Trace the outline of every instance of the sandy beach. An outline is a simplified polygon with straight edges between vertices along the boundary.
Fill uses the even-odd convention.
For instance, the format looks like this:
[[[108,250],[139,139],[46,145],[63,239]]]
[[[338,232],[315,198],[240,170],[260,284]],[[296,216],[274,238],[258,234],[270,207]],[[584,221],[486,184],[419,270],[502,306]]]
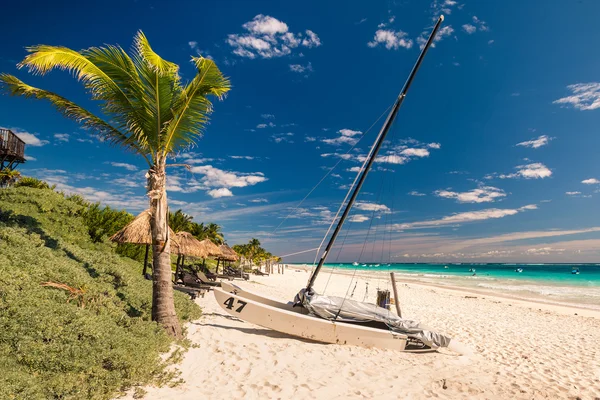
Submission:
[[[460,356],[444,350],[428,354],[414,354],[337,345],[327,345],[298,339],[250,324],[229,316],[221,310],[211,293],[197,300],[204,313],[203,318],[188,325],[188,336],[194,344],[177,368],[185,382],[175,387],[147,387],[146,399],[196,399],[200,398],[267,399],[385,399],[392,398],[415,399],[427,398],[470,399],[600,399],[600,313],[596,311],[551,305],[434,286],[413,282],[399,281],[399,296],[403,314],[407,318],[420,320],[430,328],[453,337],[471,348],[474,354]],[[242,287],[276,298],[290,300],[306,282],[309,273],[301,269],[291,268],[282,275],[276,274],[266,277],[251,277],[249,282],[235,281]],[[387,288],[387,279],[372,277],[336,275],[329,279],[329,273],[322,273],[315,290],[342,296],[356,285],[354,299],[362,300],[369,286],[367,300],[373,301],[377,287]]]

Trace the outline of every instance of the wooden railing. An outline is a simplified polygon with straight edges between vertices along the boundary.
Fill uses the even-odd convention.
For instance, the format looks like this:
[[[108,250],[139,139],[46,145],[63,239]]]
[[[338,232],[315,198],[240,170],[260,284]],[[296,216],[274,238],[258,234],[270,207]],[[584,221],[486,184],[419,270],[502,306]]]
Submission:
[[[0,157],[13,157],[19,159],[24,160],[25,142],[15,135],[12,131],[5,129],[0,128]]]

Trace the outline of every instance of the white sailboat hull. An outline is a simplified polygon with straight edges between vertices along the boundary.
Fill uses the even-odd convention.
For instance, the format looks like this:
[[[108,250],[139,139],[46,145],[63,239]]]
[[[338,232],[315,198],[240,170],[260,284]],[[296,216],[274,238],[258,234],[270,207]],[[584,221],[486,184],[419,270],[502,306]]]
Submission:
[[[360,347],[390,349],[404,351],[409,340],[407,336],[395,332],[352,324],[330,321],[271,306],[233,293],[229,293],[220,289],[215,289],[214,294],[219,305],[229,314],[251,323],[290,335],[320,342],[335,344],[355,345]]]
[[[284,303],[280,301],[263,296],[246,290],[236,285],[229,282],[222,282],[222,290],[229,293],[233,293],[237,295],[256,302],[280,309],[292,312],[304,314],[308,314],[308,311],[302,307],[293,307],[293,303]]]

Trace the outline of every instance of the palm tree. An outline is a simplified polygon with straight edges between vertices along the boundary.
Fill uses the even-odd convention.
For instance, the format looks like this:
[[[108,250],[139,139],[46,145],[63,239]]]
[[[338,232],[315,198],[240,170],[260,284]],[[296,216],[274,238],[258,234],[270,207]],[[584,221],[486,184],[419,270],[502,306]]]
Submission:
[[[13,185],[19,180],[21,176],[20,172],[16,170],[12,170],[8,168],[3,168],[5,169],[0,170],[0,187],[8,187]]]
[[[175,233],[183,231],[189,232],[191,225],[193,217],[182,212],[182,210],[178,210],[174,213],[169,213],[169,226]]]
[[[166,187],[166,167],[169,156],[190,146],[200,137],[212,111],[212,104],[208,97],[213,96],[220,99],[230,90],[230,82],[219,70],[212,60],[193,56],[191,60],[197,70],[195,77],[186,84],[182,84],[177,65],[162,58],[152,49],[145,35],[140,30],[135,36],[132,54],[128,55],[121,47],[109,45],[76,51],[64,47],[41,45],[27,48],[29,54],[17,67],[27,67],[30,72],[43,75],[56,68],[69,71],[81,82],[93,100],[97,101],[105,119],[55,93],[33,87],[8,74],[0,74],[0,86],[11,94],[47,100],[66,117],[77,121],[86,129],[104,139],[142,157],[148,165],[146,190],[150,199],[151,225],[153,244],[153,289],[152,318],[164,327],[171,335],[180,336],[181,329],[175,312],[171,279],[170,252],[170,240],[167,227],[168,219]]]
[[[205,228],[206,238],[207,238],[213,242],[218,245],[224,244],[224,240],[223,235],[221,231],[222,227],[217,224],[213,223],[209,223]]]

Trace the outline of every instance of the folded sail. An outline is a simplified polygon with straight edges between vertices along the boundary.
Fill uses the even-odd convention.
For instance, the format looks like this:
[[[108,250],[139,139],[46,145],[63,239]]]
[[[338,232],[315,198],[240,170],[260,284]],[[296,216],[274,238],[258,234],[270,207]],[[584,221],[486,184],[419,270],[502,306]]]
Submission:
[[[426,329],[420,325],[418,321],[403,319],[394,313],[386,309],[376,305],[343,298],[341,297],[320,295],[315,293],[309,294],[303,290],[296,296],[296,303],[301,304],[312,314],[321,318],[333,321],[356,323],[368,323],[375,322],[384,323],[392,331],[406,335],[410,338],[418,339],[428,346],[434,349],[441,347],[448,347],[451,338],[435,332]]]

